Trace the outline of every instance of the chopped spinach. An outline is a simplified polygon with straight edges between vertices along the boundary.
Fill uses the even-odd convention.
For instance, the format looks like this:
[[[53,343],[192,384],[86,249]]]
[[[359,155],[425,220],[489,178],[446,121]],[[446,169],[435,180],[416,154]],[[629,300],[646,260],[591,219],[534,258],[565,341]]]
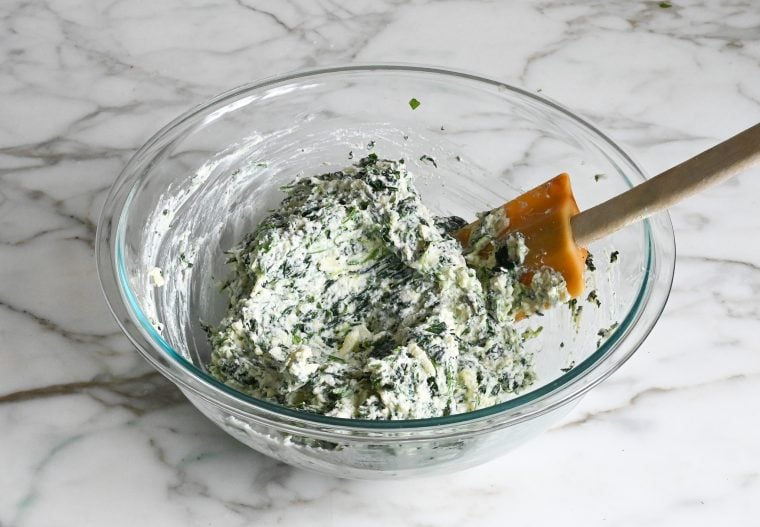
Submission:
[[[571,361],[571,362],[567,367],[561,368],[559,369],[563,372],[566,373],[572,370],[575,366],[575,361]]]
[[[585,263],[588,270],[594,272],[592,271],[596,271],[596,267],[594,263],[592,254],[588,253],[586,257]]]
[[[590,303],[594,303],[597,307],[601,307],[601,302],[598,297],[598,294],[596,290],[591,290],[587,296],[586,300]]]
[[[431,163],[433,166],[437,168],[438,166],[434,158],[430,156],[426,155],[423,155],[419,158],[421,162],[422,161]]]
[[[460,217],[436,217],[424,206],[402,161],[383,160],[373,152],[343,170],[298,179],[282,187],[286,196],[279,208],[271,213],[226,256],[233,272],[223,285],[230,295],[228,315],[208,332],[212,350],[210,373],[241,392],[304,411],[334,416],[369,419],[427,418],[466,411],[502,402],[531,384],[535,378],[531,356],[524,347],[524,341],[539,335],[543,328],[517,329],[517,317],[542,312],[566,296],[561,276],[545,268],[529,284],[522,279],[529,273],[523,265],[527,249],[521,236],[513,233],[488,254],[484,242],[499,226],[496,216],[481,215],[479,225],[464,249],[452,235],[468,223]],[[432,156],[420,158],[437,166]]]

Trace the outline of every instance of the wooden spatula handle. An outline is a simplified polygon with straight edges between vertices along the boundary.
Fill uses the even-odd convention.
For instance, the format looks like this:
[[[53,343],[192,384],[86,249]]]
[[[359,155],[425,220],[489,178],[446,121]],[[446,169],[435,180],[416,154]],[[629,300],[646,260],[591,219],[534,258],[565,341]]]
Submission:
[[[571,220],[572,231],[577,245],[584,246],[630,224],[643,219],[672,205],[705,188],[719,183],[742,171],[760,163],[760,123],[750,128],[680,164],[609,200],[575,215]]]

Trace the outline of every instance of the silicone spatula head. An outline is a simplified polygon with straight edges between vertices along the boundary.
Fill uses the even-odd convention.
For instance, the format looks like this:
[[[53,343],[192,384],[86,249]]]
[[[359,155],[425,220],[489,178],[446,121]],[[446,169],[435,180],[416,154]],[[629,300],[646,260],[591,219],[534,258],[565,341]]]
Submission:
[[[498,240],[513,232],[520,232],[524,237],[528,252],[524,264],[528,270],[537,270],[545,266],[549,267],[560,273],[566,281],[568,293],[574,298],[580,296],[584,289],[584,273],[587,250],[576,245],[570,223],[571,218],[579,212],[572,190],[569,177],[565,172],[530,190],[500,207],[500,212],[508,218],[507,226],[497,235]],[[479,222],[474,222],[456,232],[455,236],[463,246],[467,246],[471,235]]]
[[[524,263],[529,271],[548,266],[562,274],[567,284],[567,289],[572,298],[581,295],[584,287],[584,270],[587,251],[581,247],[661,211],[695,193],[726,180],[744,170],[760,165],[760,124],[756,124],[725,141],[608,200],[582,212],[578,208],[572,193],[569,176],[563,173],[500,207],[499,211],[510,221],[501,223],[508,225],[495,235],[497,239],[515,231],[523,233],[529,252]],[[463,246],[469,246],[471,235],[480,223],[475,222],[454,233]],[[493,244],[488,244],[482,250],[493,250]],[[530,272],[523,276],[530,279]]]

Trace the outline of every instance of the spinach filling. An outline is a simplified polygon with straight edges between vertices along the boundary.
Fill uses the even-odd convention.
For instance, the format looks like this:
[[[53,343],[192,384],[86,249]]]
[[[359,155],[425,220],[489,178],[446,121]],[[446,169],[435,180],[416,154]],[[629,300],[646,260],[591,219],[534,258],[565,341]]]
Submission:
[[[382,160],[372,153],[345,170],[298,179],[282,189],[288,194],[278,209],[269,216],[230,253],[231,275],[225,286],[231,296],[227,316],[208,333],[213,350],[209,371],[218,379],[244,393],[298,409],[337,417],[371,419],[408,419],[433,417],[474,410],[504,401],[529,386],[535,377],[531,358],[522,345],[539,331],[516,330],[516,319],[568,299],[562,276],[546,268],[526,282],[522,265],[527,250],[519,235],[512,235],[494,250],[491,262],[478,261],[477,250],[489,238],[489,215],[483,215],[478,235],[464,251],[451,234],[467,223],[458,217],[436,218],[423,204],[402,161]]]

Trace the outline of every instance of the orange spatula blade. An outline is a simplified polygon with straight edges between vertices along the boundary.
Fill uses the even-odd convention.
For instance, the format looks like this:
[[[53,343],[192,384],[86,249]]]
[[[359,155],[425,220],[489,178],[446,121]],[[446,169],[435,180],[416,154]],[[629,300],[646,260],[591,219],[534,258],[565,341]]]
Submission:
[[[525,261],[526,268],[534,270],[547,266],[562,274],[566,282],[569,294],[573,297],[579,297],[584,291],[584,273],[587,251],[583,248],[577,247],[573,238],[570,221],[571,217],[580,212],[571,189],[569,175],[562,173],[545,183],[525,193],[502,206],[502,211],[509,219],[509,226],[497,236],[501,238],[514,231],[522,233],[529,251]],[[466,226],[455,233],[456,238],[465,246],[478,222]]]

